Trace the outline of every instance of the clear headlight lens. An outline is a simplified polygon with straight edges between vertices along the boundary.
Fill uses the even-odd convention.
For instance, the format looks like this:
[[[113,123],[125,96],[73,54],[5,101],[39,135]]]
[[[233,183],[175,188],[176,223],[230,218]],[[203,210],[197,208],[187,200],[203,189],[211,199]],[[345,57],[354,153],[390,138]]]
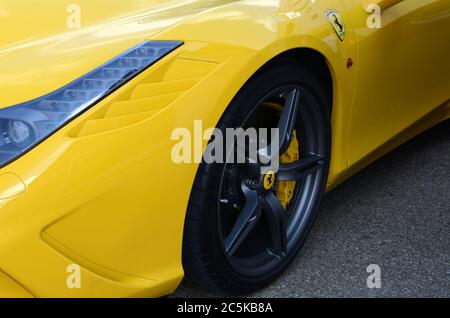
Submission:
[[[71,83],[49,94],[31,101],[5,108],[0,109],[0,167],[15,159],[39,143],[81,113],[98,102],[105,97],[181,45],[183,43],[176,41],[146,41],[133,48]]]

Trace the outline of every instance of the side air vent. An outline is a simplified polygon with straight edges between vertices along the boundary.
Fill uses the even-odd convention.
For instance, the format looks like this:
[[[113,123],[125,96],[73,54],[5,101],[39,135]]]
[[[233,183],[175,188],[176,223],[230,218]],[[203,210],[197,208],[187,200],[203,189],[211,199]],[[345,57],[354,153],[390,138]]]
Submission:
[[[154,79],[146,80],[136,85],[126,97],[112,102],[105,106],[105,110],[101,112],[101,116],[94,116],[82,123],[82,126],[76,129],[71,136],[75,138],[83,137],[125,127],[148,119],[163,111],[203,79],[219,65],[216,62],[176,59],[158,82]],[[192,74],[186,73],[186,70],[193,69]],[[177,73],[177,69],[184,70]],[[177,77],[182,77],[182,79],[173,79]]]

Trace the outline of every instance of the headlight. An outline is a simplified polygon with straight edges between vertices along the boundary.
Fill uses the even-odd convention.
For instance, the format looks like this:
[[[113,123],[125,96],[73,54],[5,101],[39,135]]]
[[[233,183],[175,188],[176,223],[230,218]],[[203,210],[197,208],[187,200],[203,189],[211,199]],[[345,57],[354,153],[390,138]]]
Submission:
[[[92,106],[175,49],[183,43],[175,41],[146,41],[124,53],[96,69],[67,85],[45,96],[17,105],[0,109],[0,166],[7,164],[35,146],[67,123],[72,119]]]

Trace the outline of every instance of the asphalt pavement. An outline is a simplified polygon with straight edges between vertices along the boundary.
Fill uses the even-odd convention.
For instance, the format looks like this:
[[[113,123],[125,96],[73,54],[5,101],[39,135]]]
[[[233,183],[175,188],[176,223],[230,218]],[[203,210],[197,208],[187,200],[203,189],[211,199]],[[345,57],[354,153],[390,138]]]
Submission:
[[[287,271],[273,285],[249,297],[450,297],[450,119],[438,126],[420,135],[379,160],[348,180],[326,196],[322,210],[304,247]],[[214,294],[183,282],[173,297],[223,297],[227,295]],[[377,264],[381,270],[381,289],[371,289],[367,288],[367,267],[371,264]]]

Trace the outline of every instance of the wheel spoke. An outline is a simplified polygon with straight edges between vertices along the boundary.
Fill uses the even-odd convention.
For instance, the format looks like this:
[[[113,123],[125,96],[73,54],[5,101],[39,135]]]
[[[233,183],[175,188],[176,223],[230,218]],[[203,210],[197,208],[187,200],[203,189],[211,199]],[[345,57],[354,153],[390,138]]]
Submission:
[[[291,142],[297,116],[299,107],[300,95],[300,91],[296,88],[290,93],[285,96],[286,101],[278,126],[279,133],[280,147],[279,154],[282,154],[288,149]]]
[[[259,199],[257,192],[251,189],[243,183],[242,185],[242,189],[244,193],[246,202],[231,231],[224,241],[226,253],[230,256],[234,255],[237,250],[238,249],[254,227],[259,219],[260,218],[261,210]]]
[[[287,93],[283,96],[285,99],[285,104],[277,128],[277,133],[273,138],[279,140],[279,146],[278,153],[272,154],[272,149],[271,145],[259,150],[259,156],[264,157],[267,162],[268,158],[273,160],[275,156],[279,156],[287,151],[291,143],[292,138],[296,120],[299,108],[300,98],[300,91],[297,87],[290,92],[291,93]]]
[[[319,170],[322,166],[323,158],[317,155],[307,155],[307,156],[295,162],[287,164],[281,164],[277,176],[277,181],[298,181],[315,172]]]
[[[286,222],[284,216],[285,212],[280,202],[274,193],[270,191],[266,195],[262,203],[262,209],[267,218],[267,222],[269,227],[270,234],[273,245],[273,253],[281,258],[287,251],[287,235]]]

